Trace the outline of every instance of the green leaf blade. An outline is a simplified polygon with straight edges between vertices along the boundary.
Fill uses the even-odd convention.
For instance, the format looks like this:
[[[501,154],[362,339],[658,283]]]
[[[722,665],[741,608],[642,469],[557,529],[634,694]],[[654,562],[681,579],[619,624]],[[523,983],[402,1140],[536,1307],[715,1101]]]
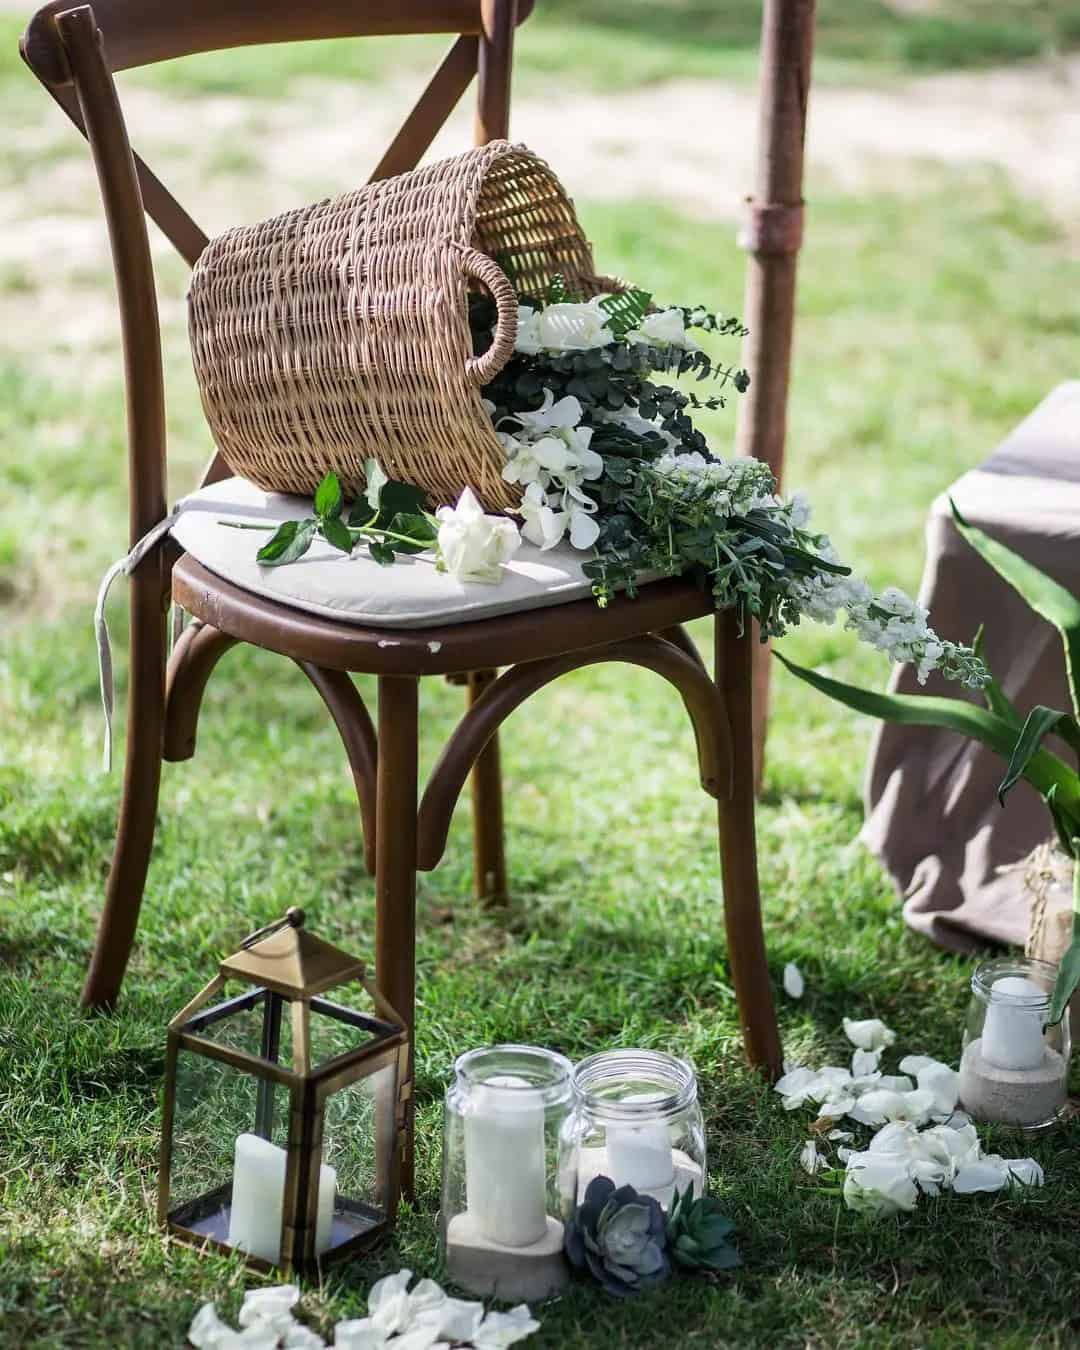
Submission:
[[[1048,1024],[1055,1025],[1061,1021],[1067,1010],[1070,1001],[1080,983],[1080,925],[1077,925],[1071,944],[1060,962],[1048,1017]]]
[[[1066,668],[1074,714],[1080,718],[1080,600],[1068,590],[1018,554],[965,520],[954,502],[950,499],[955,525],[961,535],[1005,581],[1009,583],[1033,610],[1059,631],[1065,651]]]
[[[1024,770],[1033,755],[1038,749],[1045,737],[1056,730],[1060,733],[1065,731],[1064,723],[1071,720],[1066,713],[1038,704],[1030,711],[1016,740],[1005,775],[997,791],[998,800],[1003,805],[1007,793],[1023,775]]]

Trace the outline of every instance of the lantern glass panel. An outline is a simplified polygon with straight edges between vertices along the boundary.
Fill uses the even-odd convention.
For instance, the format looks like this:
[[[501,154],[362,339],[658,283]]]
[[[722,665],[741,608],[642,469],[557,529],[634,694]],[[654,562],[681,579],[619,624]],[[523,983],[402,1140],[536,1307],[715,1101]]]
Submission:
[[[239,1137],[256,1133],[283,1150],[287,1141],[289,1094],[285,1087],[232,1065],[181,1046],[177,1055],[175,1099],[169,1182],[169,1209],[174,1222],[223,1243],[230,1243],[230,1223],[237,1144]]]
[[[340,1000],[335,990],[335,999],[316,998],[311,1001],[309,1030],[311,1069],[315,1070],[340,1055],[354,1052],[381,1038],[395,1033],[395,1027],[376,1018],[369,1010],[352,1007]]]
[[[334,1169],[336,1189],[331,1247],[337,1247],[387,1220],[390,1183],[386,1165],[378,1160],[390,1158],[396,1125],[397,1055],[396,1049],[372,1072],[324,1097],[323,1165]]]

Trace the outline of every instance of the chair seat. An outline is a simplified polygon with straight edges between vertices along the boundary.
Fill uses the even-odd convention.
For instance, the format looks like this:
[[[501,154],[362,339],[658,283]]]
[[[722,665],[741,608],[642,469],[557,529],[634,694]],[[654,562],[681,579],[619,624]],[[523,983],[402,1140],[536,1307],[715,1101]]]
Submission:
[[[418,628],[475,621],[575,601],[591,595],[591,583],[581,569],[588,555],[563,544],[544,552],[524,542],[497,584],[464,582],[437,570],[433,552],[399,558],[392,567],[380,566],[362,549],[349,558],[319,538],[299,562],[279,567],[262,566],[254,558],[259,547],[270,535],[222,524],[226,519],[247,524],[305,518],[311,514],[310,498],[264,492],[248,480],[233,477],[204,488],[184,499],[182,512],[171,533],[184,550],[208,570],[244,590],[285,605],[340,622],[383,628]]]
[[[435,675],[490,668],[562,654],[672,627],[714,612],[710,594],[682,577],[649,581],[634,600],[619,595],[600,610],[580,569],[581,555],[566,547],[544,553],[528,548],[508,566],[508,578],[498,585],[463,584],[435,571],[432,560],[422,554],[384,569],[360,556],[349,558],[320,544],[296,564],[267,569],[254,562],[258,533],[217,524],[221,520],[286,519],[310,512],[305,499],[264,493],[245,480],[228,479],[192,494],[171,533],[186,553],[172,568],[173,597],[188,613],[225,634],[323,668],[369,673]],[[321,593],[314,583],[325,578]]]

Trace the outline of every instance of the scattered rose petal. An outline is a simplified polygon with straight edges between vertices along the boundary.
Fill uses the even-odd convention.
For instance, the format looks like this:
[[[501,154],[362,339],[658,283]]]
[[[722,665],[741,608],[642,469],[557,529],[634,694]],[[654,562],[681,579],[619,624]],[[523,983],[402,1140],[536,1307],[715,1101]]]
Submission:
[[[376,1327],[371,1318],[345,1320],[338,1323],[335,1330],[334,1350],[383,1350],[389,1341],[384,1333]]]
[[[985,1160],[981,1160],[967,1163],[959,1168],[953,1180],[952,1188],[955,1194],[966,1194],[978,1192],[993,1192],[1002,1189],[1007,1183],[1007,1174],[1000,1168]]]
[[[848,1040],[859,1049],[870,1051],[882,1049],[893,1044],[897,1035],[879,1019],[854,1020],[844,1017],[843,1028]]]
[[[209,1302],[202,1305],[196,1314],[188,1330],[188,1340],[196,1350],[214,1350],[225,1333],[231,1333],[231,1329],[220,1318],[214,1304]]]
[[[1045,1179],[1043,1168],[1033,1159],[1029,1157],[1025,1158],[1004,1160],[1004,1166],[1009,1175],[1010,1181],[1025,1186],[1033,1186],[1040,1187],[1044,1185]]]
[[[915,1083],[906,1075],[881,1075],[878,1080],[878,1086],[883,1089],[899,1093],[905,1093],[912,1092],[915,1088]]]
[[[800,1164],[807,1173],[812,1176],[828,1167],[828,1161],[819,1154],[816,1142],[812,1140],[807,1140],[800,1153]]]
[[[842,1146],[837,1149],[837,1156],[840,1162],[846,1164],[850,1158],[859,1151],[846,1146]]]
[[[325,1350],[326,1344],[322,1337],[311,1328],[292,1319],[292,1325],[285,1330],[280,1343],[283,1350]]]
[[[240,1327],[246,1327],[261,1319],[268,1320],[284,1313],[289,1315],[300,1299],[300,1291],[297,1285],[279,1285],[246,1291],[237,1319]]]
[[[472,1340],[482,1320],[484,1312],[482,1303],[446,1297],[437,1312],[437,1319],[434,1324],[439,1336],[453,1342],[468,1342]],[[421,1319],[426,1321],[429,1314],[421,1314]]]
[[[368,1309],[372,1322],[387,1335],[404,1332],[410,1328],[413,1317],[407,1287],[412,1278],[412,1270],[403,1269],[395,1274],[381,1278],[371,1289],[368,1299]]]
[[[949,1116],[956,1107],[959,1095],[959,1074],[947,1065],[935,1061],[917,1070],[917,1081],[920,1089],[931,1092],[934,1098],[933,1110],[936,1115]]]
[[[870,1050],[858,1048],[852,1054],[851,1071],[853,1079],[857,1079],[877,1073],[882,1050]]]
[[[805,980],[798,966],[794,963],[789,962],[785,966],[783,973],[783,987],[788,996],[797,1000],[802,998],[805,991]]]
[[[477,1350],[502,1350],[531,1335],[539,1329],[540,1323],[532,1317],[528,1305],[522,1304],[505,1313],[489,1312],[473,1335],[473,1344]]]
[[[822,1119],[837,1120],[848,1114],[855,1106],[857,1099],[853,1096],[841,1096],[828,1099],[820,1106],[818,1118]]]
[[[829,1141],[838,1142],[849,1142],[855,1138],[853,1132],[837,1128],[829,1131],[827,1137]]]

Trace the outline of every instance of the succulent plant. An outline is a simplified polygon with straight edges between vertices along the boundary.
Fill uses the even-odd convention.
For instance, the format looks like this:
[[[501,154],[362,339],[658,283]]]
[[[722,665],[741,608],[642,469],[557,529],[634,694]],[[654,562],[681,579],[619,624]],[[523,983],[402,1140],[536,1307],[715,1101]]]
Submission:
[[[676,1195],[667,1219],[667,1237],[671,1258],[680,1265],[690,1269],[716,1271],[731,1269],[741,1264],[741,1257],[728,1239],[735,1225],[720,1212],[718,1202],[707,1196],[694,1199],[692,1186],[688,1185],[684,1191]]]
[[[664,1212],[655,1199],[639,1193],[631,1186],[616,1187],[610,1177],[598,1176],[589,1183],[584,1198],[566,1228],[566,1254],[573,1266],[590,1271],[610,1294],[626,1296],[662,1282],[670,1275]]]

